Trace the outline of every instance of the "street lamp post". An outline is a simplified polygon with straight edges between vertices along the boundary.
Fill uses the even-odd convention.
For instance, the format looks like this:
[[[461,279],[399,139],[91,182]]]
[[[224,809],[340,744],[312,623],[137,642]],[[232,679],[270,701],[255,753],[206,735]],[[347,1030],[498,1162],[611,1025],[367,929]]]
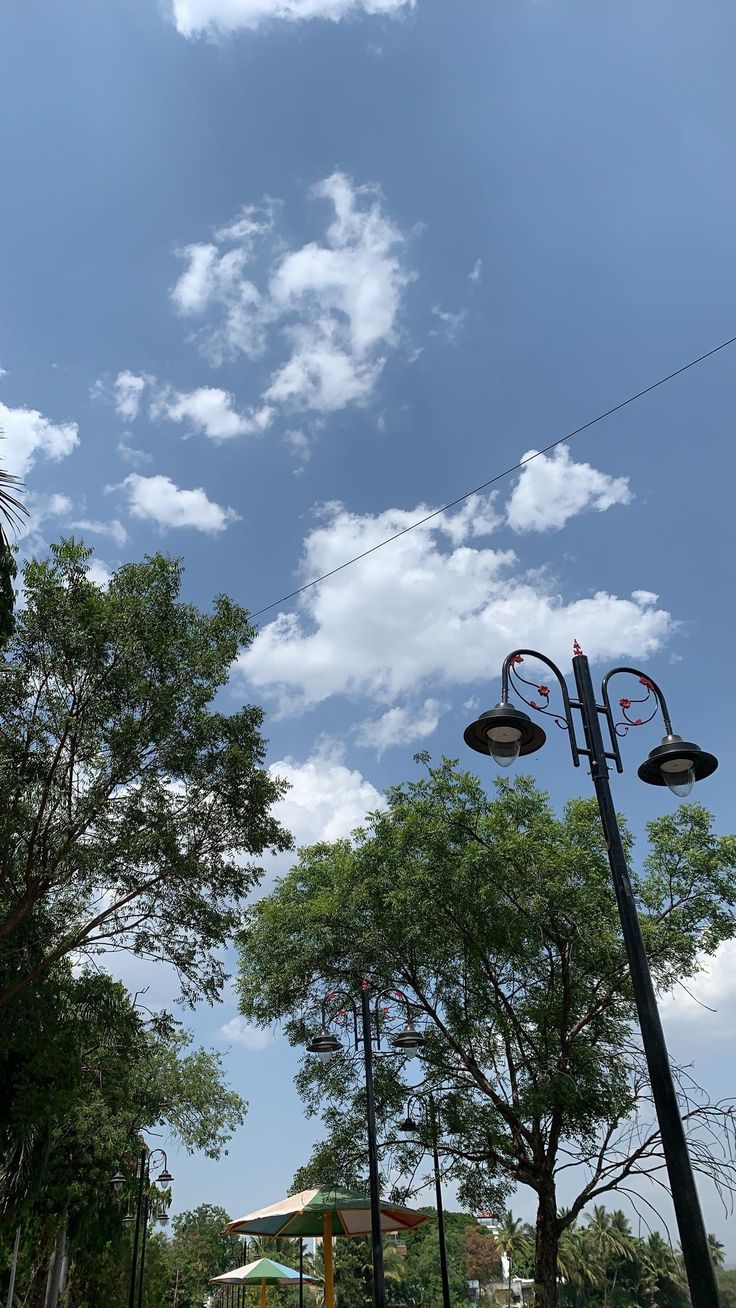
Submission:
[[[401,991],[391,990],[372,993],[365,979],[361,985],[360,1017],[353,997],[348,993],[330,992],[321,1003],[321,1030],[307,1043],[307,1050],[326,1060],[344,1048],[340,1038],[328,1029],[328,1005],[337,1011],[337,1020],[344,1019],[347,1028],[347,1013],[353,1017],[352,1043],[357,1053],[362,1044],[366,1093],[366,1114],[371,1212],[371,1230],[374,1308],[385,1308],[385,1284],[381,1225],[380,1200],[373,1078],[373,1052],[382,1050],[381,1014],[380,1005],[384,999],[400,999],[406,1010],[406,1025],[388,1039],[395,1052],[411,1053],[422,1046],[425,1037],[414,1026],[408,999]]]
[[[443,1308],[450,1308],[450,1295],[442,1191],[438,1147],[438,1131],[436,1105],[434,1095],[430,1092],[427,1097],[427,1115],[433,1159],[439,1247],[440,1266]],[[407,1135],[417,1135],[421,1126],[412,1118],[411,1109],[412,1104],[421,1102],[419,1096],[411,1096],[407,1105],[407,1117],[397,1128]]]
[[[501,703],[484,713],[465,730],[464,739],[472,749],[492,756],[501,766],[508,766],[517,757],[535,752],[545,743],[545,732],[525,713],[508,702],[511,687],[528,706],[550,717],[567,732],[575,767],[584,755],[590,764],[616,896],[653,1097],[658,1120],[693,1308],[713,1308],[718,1302],[717,1285],[661,1023],[609,782],[609,761],[614,763],[619,774],[623,770],[618,741],[632,727],[643,725],[661,712],[666,736],[637,771],[641,780],[654,785],[667,785],[678,797],[687,795],[695,782],[710,775],[718,767],[717,759],[674,733],[665,697],[654,681],[636,668],[615,667],[602,678],[600,704],[597,700],[587,659],[576,642],[572,662],[578,698],[571,700],[563,675],[556,665],[537,651],[522,649],[507,655],[502,668]],[[550,689],[522,676],[517,667],[528,657],[543,663],[559,682],[563,708],[559,713],[549,707]],[[636,676],[645,692],[640,698],[620,698],[623,721],[615,722],[609,695],[610,680],[619,673]],[[578,743],[574,712],[580,713],[585,745]],[[605,720],[611,747],[606,750],[600,720]],[[533,689],[540,700],[527,698],[521,686]]]
[[[173,1177],[169,1172],[166,1152],[161,1147],[151,1151],[146,1144],[142,1143],[136,1166],[135,1178],[137,1183],[135,1219],[129,1212],[122,1219],[126,1226],[135,1223],[131,1269],[128,1298],[128,1308],[135,1308],[136,1293],[136,1282],[138,1285],[138,1308],[142,1308],[145,1272],[145,1257],[148,1221],[151,1214],[150,1201],[155,1183],[171,1184]],[[120,1193],[125,1183],[126,1177],[119,1170],[111,1179],[110,1183],[116,1193]],[[152,1217],[164,1225],[168,1219],[162,1202]],[[137,1263],[140,1245],[140,1271]]]

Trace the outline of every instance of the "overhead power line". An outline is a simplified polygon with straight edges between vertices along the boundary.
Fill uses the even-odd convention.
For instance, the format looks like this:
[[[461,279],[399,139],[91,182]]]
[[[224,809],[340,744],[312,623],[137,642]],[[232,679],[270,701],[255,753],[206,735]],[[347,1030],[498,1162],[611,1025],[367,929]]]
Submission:
[[[391,543],[469,499],[540,457],[578,436],[600,422],[627,407],[691,369],[736,343],[736,335],[726,340],[604,411],[541,449],[512,465],[470,490],[326,572],[248,615],[253,619],[293,599]]]

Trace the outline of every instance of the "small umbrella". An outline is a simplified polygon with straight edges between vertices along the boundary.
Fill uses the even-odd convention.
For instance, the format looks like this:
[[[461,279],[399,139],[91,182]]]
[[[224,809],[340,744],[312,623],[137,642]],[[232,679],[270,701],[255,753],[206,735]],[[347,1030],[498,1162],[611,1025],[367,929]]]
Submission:
[[[266,1257],[264,1257],[211,1279],[210,1283],[224,1286],[228,1285],[245,1286],[252,1284],[261,1284],[261,1308],[266,1308],[266,1284],[275,1284],[282,1287],[301,1283],[316,1283],[318,1278],[310,1275],[302,1274],[298,1270],[276,1262]]]
[[[369,1235],[371,1231],[370,1198],[338,1187],[308,1190],[291,1195],[277,1203],[230,1222],[225,1229],[225,1234],[255,1234],[270,1236],[322,1236],[325,1278],[325,1308],[334,1308],[334,1292],[332,1258],[332,1236],[351,1237]],[[381,1199],[380,1204],[381,1228],[385,1233],[413,1229],[427,1220],[427,1215]]]

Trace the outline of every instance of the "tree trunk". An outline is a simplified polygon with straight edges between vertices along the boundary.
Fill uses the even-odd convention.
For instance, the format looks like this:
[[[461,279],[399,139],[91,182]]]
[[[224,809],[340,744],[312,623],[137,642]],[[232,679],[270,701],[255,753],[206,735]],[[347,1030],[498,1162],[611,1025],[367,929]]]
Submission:
[[[67,1246],[67,1237],[66,1224],[64,1223],[58,1232],[53,1252],[51,1257],[47,1282],[44,1308],[57,1308],[60,1293],[63,1287],[63,1280],[66,1262]]]
[[[557,1266],[559,1235],[557,1217],[555,1182],[551,1181],[538,1191],[538,1206],[536,1224],[535,1259],[535,1308],[558,1308],[558,1279]]]

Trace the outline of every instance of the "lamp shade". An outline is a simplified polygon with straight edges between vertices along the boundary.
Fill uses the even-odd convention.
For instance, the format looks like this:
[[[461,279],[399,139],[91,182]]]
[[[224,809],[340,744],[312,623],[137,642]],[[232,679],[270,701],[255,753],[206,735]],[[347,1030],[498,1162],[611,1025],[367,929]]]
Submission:
[[[308,1052],[317,1054],[323,1056],[328,1056],[340,1052],[343,1047],[341,1042],[335,1034],[330,1032],[323,1026],[319,1032],[310,1040],[306,1047]]]
[[[546,739],[546,734],[526,713],[507,703],[502,703],[484,712],[465,729],[464,738],[467,745],[478,752],[496,756],[500,762],[507,751],[511,751],[511,757],[530,754],[541,748]]]
[[[695,743],[684,741],[679,735],[671,734],[664,737],[661,743],[650,752],[648,758],[638,769],[638,777],[648,784],[659,786],[668,785],[676,793],[686,793],[692,783],[704,779],[713,773],[718,767],[718,761],[715,756],[702,750]],[[677,783],[679,777],[685,783],[678,790]]]

